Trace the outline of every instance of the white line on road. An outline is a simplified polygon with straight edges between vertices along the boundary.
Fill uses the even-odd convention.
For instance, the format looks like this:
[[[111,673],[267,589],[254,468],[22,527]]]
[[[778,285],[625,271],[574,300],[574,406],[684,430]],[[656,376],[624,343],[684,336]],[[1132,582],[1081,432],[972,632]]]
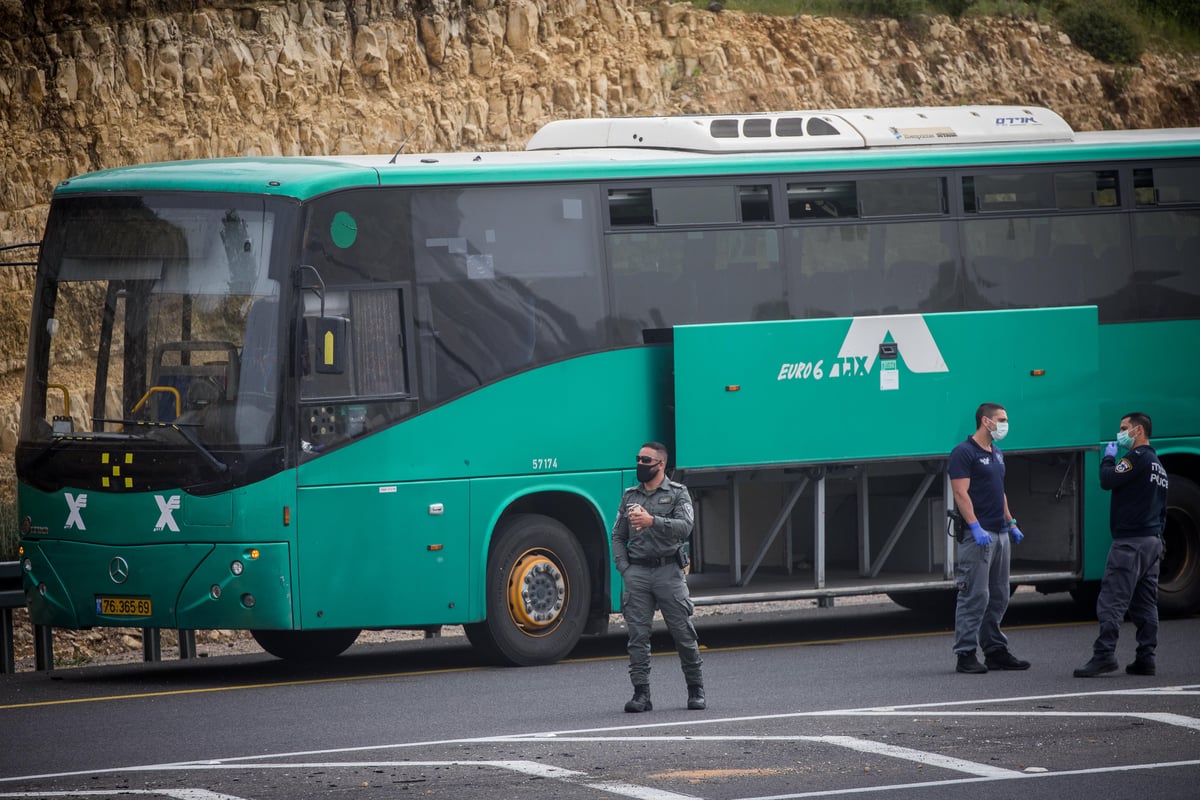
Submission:
[[[840,712],[816,712],[817,716],[905,717],[911,717],[916,713],[928,717],[1023,717],[1027,718],[1044,717],[1110,718],[1125,718],[1140,719],[1188,728],[1200,730],[1200,719],[1174,713],[1140,712],[1075,711],[1040,710],[1036,711],[959,711],[955,710],[939,711],[936,707],[927,709],[876,711],[860,710]]]
[[[255,762],[280,759],[467,744],[562,739],[589,734],[614,733],[774,720],[841,716],[906,715],[916,711],[935,714],[937,709],[949,709],[957,706],[995,704],[1084,697],[1193,694],[1200,693],[1200,684],[1131,689],[998,698],[848,709],[725,717],[688,718],[654,723],[641,723],[583,729],[397,743],[243,756],[161,764],[6,777],[0,777],[0,783],[130,772],[211,767],[226,767],[238,764],[250,766]],[[1131,717],[1194,728],[1200,723],[1195,718],[1172,714],[1114,712],[1062,712],[1042,710],[1017,712],[946,711],[943,715],[1054,716]],[[1152,764],[1110,768],[1115,769],[1157,768],[1164,765]],[[656,800],[664,795],[636,795],[643,800]],[[216,800],[211,798],[177,798],[177,800]],[[989,780],[992,778],[970,778],[963,781]],[[1050,775],[1072,774],[1067,772],[1057,772]],[[431,762],[397,762],[402,763],[435,763]],[[1021,777],[1031,777],[1019,772]],[[345,766],[335,763],[329,766]]]
[[[123,788],[114,790],[77,790],[24,792],[14,793],[0,793],[0,798],[34,798],[57,797],[92,797],[96,796],[111,797],[115,795],[139,795],[171,798],[175,800],[244,800],[238,797],[196,788],[180,788],[149,790],[127,789]]]
[[[810,737],[811,740],[834,744],[856,751],[887,756],[983,777],[1009,777],[1024,774],[1017,771],[982,764],[939,754],[926,752],[899,746],[846,736],[828,736]]]
[[[952,780],[826,790],[810,792],[740,798],[736,800],[800,800],[804,798],[813,798],[866,793],[879,793],[887,791],[935,788],[941,788],[958,785],[1013,780],[1030,780],[1110,773],[1200,766],[1200,760],[1166,762],[1115,766],[1076,770],[1068,770],[1050,773],[1023,773],[1017,772],[1007,776],[965,778]]]
[[[577,736],[555,737],[554,742],[599,743],[656,742],[809,742],[835,745],[857,751],[893,757],[983,777],[1011,775],[1014,771],[960,759],[855,737],[830,735],[669,735],[665,736]],[[546,740],[542,737],[504,738],[504,742],[541,742]]]
[[[892,757],[982,777],[998,777],[1021,774],[1015,771],[942,755],[855,737],[831,735],[678,735],[674,736],[663,736],[555,737],[554,742],[620,743],[632,742],[809,742],[835,745],[856,751]],[[546,740],[537,736],[524,739],[505,738],[505,742],[538,742]]]
[[[426,767],[489,767],[506,770],[534,777],[557,780],[636,800],[702,800],[695,796],[615,781],[592,781],[587,773],[530,761],[516,760],[441,760],[437,761],[301,762],[224,764],[220,762],[142,766],[110,771],[137,772],[199,772],[229,770],[253,771],[311,769],[369,769],[394,768],[410,769]],[[0,798],[27,798],[49,796],[67,797],[124,794],[141,794],[171,797],[175,800],[242,800],[235,797],[199,790],[186,789],[130,790],[121,789],[108,791],[85,791],[0,793]]]

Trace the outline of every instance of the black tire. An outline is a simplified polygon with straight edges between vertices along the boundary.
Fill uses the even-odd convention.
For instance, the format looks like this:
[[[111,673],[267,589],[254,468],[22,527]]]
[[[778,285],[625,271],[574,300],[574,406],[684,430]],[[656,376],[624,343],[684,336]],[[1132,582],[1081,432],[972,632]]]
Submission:
[[[1165,552],[1160,568],[1159,593],[1159,610],[1163,616],[1185,616],[1200,610],[1200,486],[1191,480],[1172,474],[1169,478],[1166,527],[1164,532]]]
[[[940,590],[936,589],[886,593],[889,599],[903,607],[926,616],[953,620],[957,601],[957,591],[952,589]]]
[[[252,630],[251,633],[256,642],[268,653],[284,660],[301,661],[313,661],[333,658],[341,654],[352,645],[360,633],[360,629],[333,629],[331,630]]]
[[[525,666],[548,664],[559,661],[575,647],[587,623],[590,582],[583,549],[568,529],[556,520],[540,515],[522,514],[505,521],[496,531],[489,553],[486,586],[486,620],[465,626],[468,639],[492,660],[506,665]]]

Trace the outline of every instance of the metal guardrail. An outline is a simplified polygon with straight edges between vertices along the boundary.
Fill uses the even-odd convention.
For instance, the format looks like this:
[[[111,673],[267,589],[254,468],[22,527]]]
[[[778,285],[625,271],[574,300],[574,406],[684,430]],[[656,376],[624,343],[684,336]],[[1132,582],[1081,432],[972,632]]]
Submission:
[[[13,610],[27,605],[26,598],[22,585],[22,574],[19,561],[0,562],[0,673],[15,673],[15,652],[13,628]],[[52,627],[34,624],[35,669],[39,671],[51,671],[54,665]],[[143,661],[156,662],[162,660],[160,628],[143,628]],[[195,630],[179,630],[178,635],[180,659],[196,658]]]

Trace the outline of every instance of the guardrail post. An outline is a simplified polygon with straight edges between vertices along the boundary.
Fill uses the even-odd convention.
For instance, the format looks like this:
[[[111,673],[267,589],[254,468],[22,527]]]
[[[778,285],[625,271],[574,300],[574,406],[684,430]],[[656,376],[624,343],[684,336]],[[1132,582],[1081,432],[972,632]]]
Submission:
[[[26,600],[22,587],[22,573],[18,560],[9,562],[0,562],[0,673],[11,673],[15,671],[15,651],[13,625],[13,609],[25,606]]]
[[[179,646],[179,656],[180,660],[196,658],[196,649],[195,630],[190,630],[180,629],[177,630]]]
[[[0,672],[7,673],[15,673],[15,651],[13,631],[13,610],[7,607],[0,610],[0,659]]]
[[[145,662],[157,662],[162,660],[161,651],[161,633],[159,628],[143,628],[143,650]]]
[[[49,671],[54,669],[53,642],[53,630],[51,626],[34,625],[35,667],[36,671]]]

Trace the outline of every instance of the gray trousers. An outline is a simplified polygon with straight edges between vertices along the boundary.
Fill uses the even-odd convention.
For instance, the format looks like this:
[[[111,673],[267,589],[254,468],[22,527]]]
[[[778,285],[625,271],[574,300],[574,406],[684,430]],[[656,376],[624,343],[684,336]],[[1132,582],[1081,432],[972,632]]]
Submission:
[[[1094,644],[1094,655],[1105,658],[1114,656],[1121,625],[1127,612],[1136,626],[1137,658],[1152,661],[1156,651],[1159,623],[1157,602],[1160,567],[1162,552],[1162,541],[1157,535],[1114,539],[1110,549],[1096,609],[1100,627],[1099,635]]]
[[[629,675],[633,686],[649,684],[650,667],[650,637],[655,608],[660,609],[676,646],[687,685],[702,685],[701,659],[697,637],[691,618],[694,609],[682,569],[674,564],[651,568],[631,564],[623,574],[625,587],[622,596],[622,610],[628,629]]]
[[[989,531],[992,541],[988,546],[980,546],[971,538],[959,543],[957,551],[956,578],[958,590],[953,651],[959,654],[973,652],[978,644],[985,654],[1007,648],[1008,639],[999,628],[1010,599],[1010,538],[1008,532],[994,533]]]

